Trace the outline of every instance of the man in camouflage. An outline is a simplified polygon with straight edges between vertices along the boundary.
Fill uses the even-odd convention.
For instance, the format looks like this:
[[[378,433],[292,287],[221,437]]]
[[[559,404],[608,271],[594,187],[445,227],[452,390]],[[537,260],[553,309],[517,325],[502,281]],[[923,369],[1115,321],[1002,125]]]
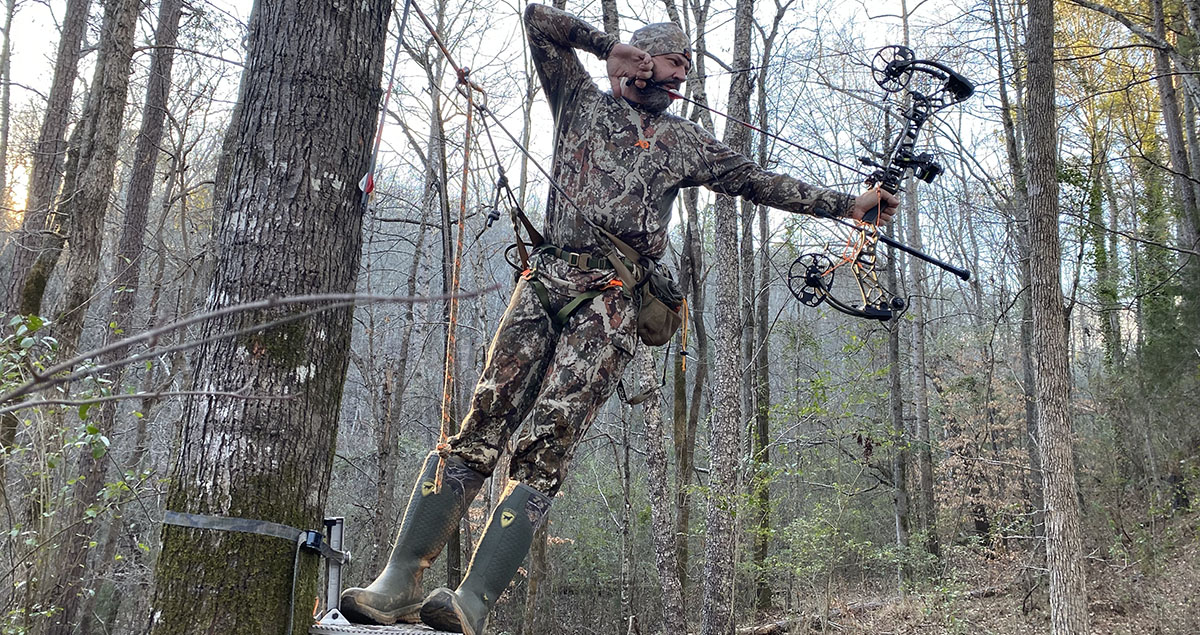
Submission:
[[[525,12],[529,46],[555,121],[553,180],[546,213],[545,244],[534,250],[530,269],[518,282],[497,331],[460,432],[442,450],[446,477],[440,491],[434,484],[440,455],[431,452],[415,487],[388,565],[371,586],[344,592],[341,610],[353,620],[387,624],[419,618],[435,628],[474,635],[482,632],[488,613],[523,561],[536,528],[563,482],[571,453],[601,406],[611,395],[635,350],[638,306],[607,259],[615,245],[604,232],[615,235],[651,262],[665,254],[672,205],[681,187],[700,186],[784,210],[859,218],[876,208],[886,223],[899,203],[891,194],[868,192],[858,197],[815,187],[787,176],[767,172],[693,123],[665,112],[671,98],[660,87],[679,88],[691,67],[691,50],[685,34],[675,24],[653,24],[637,30],[627,45],[567,13],[534,3]],[[532,426],[518,442],[511,464],[510,481],[483,535],[462,584],[455,590],[440,587],[422,601],[420,580],[498,460],[505,443],[526,418]],[[612,92],[602,92],[585,72],[574,49],[606,59]]]

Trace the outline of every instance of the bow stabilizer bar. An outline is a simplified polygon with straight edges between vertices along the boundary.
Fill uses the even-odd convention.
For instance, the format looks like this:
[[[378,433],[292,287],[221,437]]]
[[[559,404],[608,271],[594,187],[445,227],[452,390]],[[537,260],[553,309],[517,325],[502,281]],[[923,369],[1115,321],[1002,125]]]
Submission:
[[[874,231],[878,240],[893,248],[904,252],[949,272],[964,281],[968,281],[972,278],[970,270],[953,265],[892,238],[878,231],[878,227],[870,221],[859,224],[835,216],[825,215],[823,217],[843,225],[856,231]]]

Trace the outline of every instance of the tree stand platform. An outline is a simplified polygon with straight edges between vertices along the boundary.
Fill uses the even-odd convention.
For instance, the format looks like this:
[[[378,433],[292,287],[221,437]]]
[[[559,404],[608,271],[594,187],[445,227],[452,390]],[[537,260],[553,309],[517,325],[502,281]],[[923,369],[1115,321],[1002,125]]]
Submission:
[[[380,626],[353,624],[346,620],[336,608],[327,612],[317,623],[310,627],[309,635],[453,635],[418,624],[400,624],[389,626]]]
[[[400,624],[388,626],[353,624],[346,619],[337,608],[331,608],[308,631],[310,635],[456,635],[435,630],[420,624]],[[341,554],[340,558],[324,559],[326,580],[325,607],[337,607],[342,589],[341,566],[350,562],[350,553],[342,551],[344,539],[344,517],[339,517],[325,518],[325,541],[336,554]]]

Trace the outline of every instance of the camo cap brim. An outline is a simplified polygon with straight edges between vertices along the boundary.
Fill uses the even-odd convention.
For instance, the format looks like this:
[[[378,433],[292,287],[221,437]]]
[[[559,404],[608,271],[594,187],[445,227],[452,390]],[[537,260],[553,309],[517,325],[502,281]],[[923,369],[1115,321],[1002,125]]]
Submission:
[[[679,26],[670,22],[664,23],[653,23],[645,26],[634,32],[630,39],[629,44],[642,50],[653,56],[675,53],[683,55],[690,63],[692,59],[690,43],[687,37]]]

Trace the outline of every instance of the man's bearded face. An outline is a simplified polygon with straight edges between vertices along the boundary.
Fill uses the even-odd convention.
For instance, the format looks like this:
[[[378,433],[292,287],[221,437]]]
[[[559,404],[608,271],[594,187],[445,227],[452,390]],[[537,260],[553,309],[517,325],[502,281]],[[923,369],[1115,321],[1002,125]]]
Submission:
[[[635,101],[644,108],[656,113],[664,111],[670,106],[671,98],[669,94],[661,87],[654,84],[648,83],[644,88],[640,88],[635,84],[627,86],[626,90],[632,91],[635,95]]]
[[[679,90],[690,69],[690,62],[682,55],[675,53],[652,56],[654,65],[652,79],[644,88],[639,88],[635,82],[628,87],[636,94],[636,99],[643,107],[654,112],[662,112],[669,107],[671,100],[670,96],[664,88]]]

